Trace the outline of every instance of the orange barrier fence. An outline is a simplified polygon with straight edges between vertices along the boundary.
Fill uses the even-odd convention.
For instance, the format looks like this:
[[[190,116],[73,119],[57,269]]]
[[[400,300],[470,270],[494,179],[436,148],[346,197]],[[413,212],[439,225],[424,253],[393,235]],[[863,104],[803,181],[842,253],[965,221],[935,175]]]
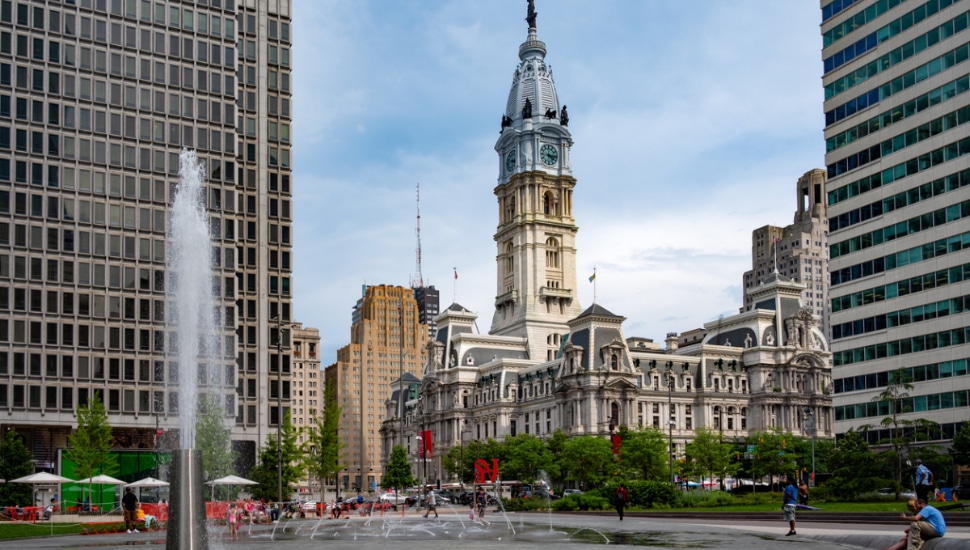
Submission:
[[[216,502],[206,502],[206,515],[207,519],[224,519],[226,516],[229,504],[230,503],[218,501]]]

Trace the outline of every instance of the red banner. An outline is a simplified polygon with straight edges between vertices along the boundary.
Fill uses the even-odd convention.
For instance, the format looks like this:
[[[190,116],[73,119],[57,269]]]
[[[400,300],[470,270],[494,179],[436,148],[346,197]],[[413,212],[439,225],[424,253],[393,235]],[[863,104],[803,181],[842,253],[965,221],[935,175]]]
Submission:
[[[432,432],[429,429],[424,431],[421,431],[418,439],[419,451],[419,458],[426,459],[432,458],[433,450]]]
[[[612,434],[611,437],[612,446],[612,450],[614,455],[619,455],[621,447],[621,436],[618,434]]]

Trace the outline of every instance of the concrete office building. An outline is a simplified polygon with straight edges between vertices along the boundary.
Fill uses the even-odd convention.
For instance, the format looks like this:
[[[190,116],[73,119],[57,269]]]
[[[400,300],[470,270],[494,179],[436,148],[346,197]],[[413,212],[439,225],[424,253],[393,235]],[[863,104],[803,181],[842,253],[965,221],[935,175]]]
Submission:
[[[300,430],[315,428],[317,420],[322,413],[324,404],[324,393],[323,374],[319,357],[320,337],[319,330],[315,328],[304,328],[301,323],[294,323],[292,330],[292,359],[293,363],[291,416],[293,425]],[[301,494],[314,493],[319,495],[319,481],[304,475],[299,481],[295,491]],[[307,442],[307,434],[301,433],[298,437],[298,443]]]
[[[214,278],[224,330],[223,364],[208,365],[200,389],[221,399],[245,468],[278,419],[273,370],[280,364],[289,371],[288,342],[278,348],[270,326],[289,323],[291,313],[290,152],[290,1],[216,0],[193,2],[134,0],[1,1],[0,5],[0,236],[0,408],[6,410],[2,427],[23,433],[40,463],[52,463],[76,421],[74,410],[98,391],[106,404],[118,449],[152,448],[156,428],[175,429],[177,368],[165,324],[167,278],[165,268],[169,208],[178,179],[178,155],[183,148],[195,149],[207,167],[207,203],[212,235]],[[288,380],[283,381],[284,404],[289,402]]]
[[[324,373],[326,387],[334,389],[338,405],[343,408],[340,423],[341,443],[345,445],[341,460],[346,468],[338,481],[342,491],[373,490],[379,484],[382,473],[380,440],[378,432],[385,417],[386,388],[392,381],[400,379],[402,373],[418,374],[426,359],[427,329],[419,320],[418,305],[412,288],[388,285],[364,286],[362,298],[354,305],[351,329],[351,342],[337,351],[337,362],[326,367]]]
[[[793,223],[785,227],[765,226],[752,232],[752,269],[743,275],[744,303],[743,311],[750,311],[755,306],[751,291],[776,271],[780,274],[805,285],[801,303],[819,318],[821,331],[828,335],[828,307],[827,300],[828,278],[827,260],[828,256],[827,236],[828,228],[824,196],[825,182],[825,170],[815,169],[804,174],[796,183],[796,210]]]
[[[946,441],[970,414],[968,361],[970,354],[970,184],[970,8],[967,2],[956,0],[823,0],[821,24],[827,176],[826,194],[829,221],[831,328],[837,432],[879,423],[889,412],[889,407],[872,401],[891,384],[893,373],[901,370],[914,383],[902,403],[904,420],[926,419],[940,424]],[[870,443],[888,437],[888,430],[870,430]]]

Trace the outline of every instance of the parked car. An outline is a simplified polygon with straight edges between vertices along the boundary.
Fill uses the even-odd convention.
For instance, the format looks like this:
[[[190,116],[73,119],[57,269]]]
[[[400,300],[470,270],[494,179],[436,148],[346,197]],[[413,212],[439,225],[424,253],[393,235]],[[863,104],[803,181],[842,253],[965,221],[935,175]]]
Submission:
[[[468,505],[474,501],[477,492],[471,491],[466,491],[460,495],[456,501],[460,504],[464,505]],[[487,493],[487,504],[491,506],[492,505],[498,505],[498,500],[493,494]]]
[[[425,494],[421,493],[414,495],[410,495],[404,499],[406,506],[411,507],[416,505],[425,506]],[[436,490],[433,490],[428,492],[435,494],[438,505],[449,504],[453,501],[444,494]]]
[[[563,494],[563,497],[567,497],[571,495],[579,495],[583,494],[583,490],[573,489],[566,489]]]
[[[310,511],[315,512],[317,508],[317,501],[306,501],[302,502],[300,506],[303,511],[308,512]]]
[[[389,503],[394,505],[405,504],[407,497],[398,493],[390,492],[381,493],[378,500],[382,503]]]
[[[895,490],[891,488],[887,487],[888,488],[882,488],[877,491],[881,496],[888,497],[895,497]],[[904,488],[900,493],[900,497],[904,499],[916,498],[915,493],[908,490]]]

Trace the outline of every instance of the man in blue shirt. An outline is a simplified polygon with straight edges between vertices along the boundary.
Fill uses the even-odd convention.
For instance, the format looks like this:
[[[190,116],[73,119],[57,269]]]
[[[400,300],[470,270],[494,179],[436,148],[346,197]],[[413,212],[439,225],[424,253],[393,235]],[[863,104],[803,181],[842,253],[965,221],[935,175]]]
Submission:
[[[782,508],[785,514],[785,519],[789,522],[790,530],[785,536],[796,535],[796,524],[795,513],[797,502],[797,491],[794,478],[787,476],[787,485],[783,492],[783,504]]]
[[[916,471],[916,485],[915,487],[917,499],[927,500],[929,494],[933,487],[934,477],[932,473],[923,463],[921,459],[917,459],[915,462],[917,466]]]
[[[918,499],[916,505],[916,511],[915,515],[910,515],[902,514],[901,518],[905,521],[911,522],[909,530],[909,537],[906,545],[907,550],[920,550],[926,540],[933,538],[944,536],[946,529],[944,520],[942,515],[936,508],[929,506],[924,499]]]

